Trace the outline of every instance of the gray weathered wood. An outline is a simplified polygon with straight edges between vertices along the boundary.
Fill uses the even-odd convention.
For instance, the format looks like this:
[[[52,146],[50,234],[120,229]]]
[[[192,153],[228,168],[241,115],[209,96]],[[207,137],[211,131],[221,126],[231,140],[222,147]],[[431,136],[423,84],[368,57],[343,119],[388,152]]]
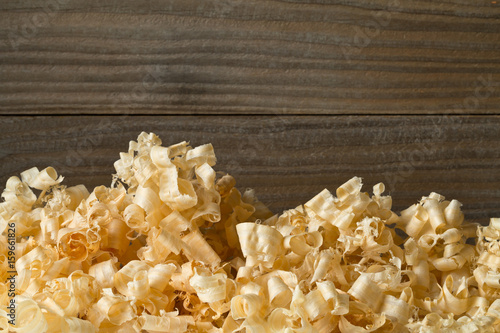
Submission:
[[[253,187],[260,198],[276,212],[302,204],[325,187],[334,192],[337,187],[354,175],[363,177],[366,191],[371,192],[371,186],[382,181],[392,195],[395,209],[400,210],[433,191],[461,201],[467,218],[486,223],[490,217],[500,217],[500,116],[418,116],[349,116],[335,117],[303,116],[271,116],[267,117],[247,116],[166,116],[158,117],[136,116],[59,116],[55,117],[0,117],[0,189],[4,188],[7,178],[33,166],[41,168],[52,165],[65,177],[65,184],[85,183],[89,188],[102,184],[110,186],[114,160],[119,159],[119,152],[127,150],[129,141],[135,139],[142,130],[156,132],[167,146],[188,139],[193,146],[210,142],[214,145],[218,161],[215,170],[227,172],[235,176],[239,188]]]
[[[500,100],[500,4],[492,1],[369,1],[353,0],[331,1],[192,0],[156,1],[119,0],[109,1],[92,0],[86,1],[62,0],[26,1],[4,0],[0,2],[0,114],[66,114],[141,113],[145,114],[226,113],[390,114],[497,113]]]

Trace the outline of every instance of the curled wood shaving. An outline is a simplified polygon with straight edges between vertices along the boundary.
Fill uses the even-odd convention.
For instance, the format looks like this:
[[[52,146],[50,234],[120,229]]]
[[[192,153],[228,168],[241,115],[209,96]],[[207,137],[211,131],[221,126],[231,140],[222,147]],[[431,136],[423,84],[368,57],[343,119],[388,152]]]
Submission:
[[[0,329],[7,332],[390,332],[499,332],[500,323],[500,219],[492,218],[489,226],[479,226],[465,222],[460,203],[433,192],[399,214],[391,211],[392,197],[382,195],[385,189],[382,182],[374,186],[372,196],[362,191],[362,178],[354,177],[338,188],[335,196],[326,189],[303,205],[274,216],[250,189],[242,195],[236,188],[234,178],[228,175],[217,176],[213,167],[217,161],[211,144],[192,148],[187,141],[163,148],[157,135],[142,132],[115,164],[116,174],[111,187],[99,186],[90,192],[82,185],[68,187],[61,185],[62,179],[52,167],[41,170],[33,168],[8,179],[0,206],[0,227],[4,241],[0,249],[0,271],[5,281],[8,269],[7,262],[6,229],[9,222],[16,224],[16,293],[17,317],[15,326],[10,323],[6,312],[0,309]],[[9,301],[6,283],[0,283],[0,301],[5,307]],[[475,246],[468,240],[475,237]]]

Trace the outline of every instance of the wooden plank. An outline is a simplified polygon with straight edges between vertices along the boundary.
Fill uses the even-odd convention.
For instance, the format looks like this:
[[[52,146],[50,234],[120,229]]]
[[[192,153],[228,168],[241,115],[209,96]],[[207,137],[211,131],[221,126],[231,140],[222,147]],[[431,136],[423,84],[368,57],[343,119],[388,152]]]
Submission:
[[[201,114],[230,113],[279,114],[283,113],[332,114],[497,114],[500,100],[500,2],[446,1],[372,1],[350,0],[329,1],[195,0],[151,1],[75,1],[65,0],[23,1],[5,0],[0,3],[0,112],[4,114],[138,114]]]
[[[128,141],[135,139],[142,130],[156,132],[167,146],[187,139],[194,146],[210,142],[214,145],[218,160],[216,170],[234,175],[241,190],[253,186],[261,199],[276,212],[293,207],[305,202],[324,188],[334,190],[345,181],[356,175],[364,178],[365,190],[370,192],[375,183],[384,182],[393,199],[395,209],[399,211],[433,191],[462,202],[468,219],[487,223],[490,217],[500,216],[500,139],[499,134],[500,116],[383,116],[379,117],[351,116],[334,117],[328,116],[165,116],[159,117],[137,116],[82,116],[28,117],[0,117],[0,184],[4,185],[7,178],[33,166],[41,168],[52,165],[66,178],[64,183],[72,185],[82,183],[91,188],[101,184],[110,186],[113,162],[119,158],[119,152],[128,150]]]

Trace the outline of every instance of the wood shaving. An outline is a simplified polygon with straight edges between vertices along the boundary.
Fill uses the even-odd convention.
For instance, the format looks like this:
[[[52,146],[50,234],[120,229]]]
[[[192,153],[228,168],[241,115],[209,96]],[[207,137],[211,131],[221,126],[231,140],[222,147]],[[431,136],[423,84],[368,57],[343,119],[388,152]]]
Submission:
[[[2,231],[0,262],[2,281],[8,278],[7,224],[16,223],[16,320],[13,326],[5,310],[0,310],[0,330],[7,332],[362,332],[500,332],[500,219],[492,218],[488,227],[467,223],[457,200],[449,201],[435,192],[398,214],[391,210],[392,197],[383,195],[384,184],[374,186],[372,195],[362,191],[362,179],[354,177],[338,188],[335,196],[325,189],[303,205],[275,216],[249,189],[242,195],[236,188],[234,178],[228,175],[217,176],[214,168],[216,157],[211,143],[193,148],[186,141],[164,148],[156,134],[141,133],[115,164],[116,173],[111,187],[99,186],[89,192],[84,185],[66,187],[52,166],[42,170],[33,168],[8,179],[0,206],[0,227]],[[7,282],[0,284],[1,301],[5,309],[9,301]]]

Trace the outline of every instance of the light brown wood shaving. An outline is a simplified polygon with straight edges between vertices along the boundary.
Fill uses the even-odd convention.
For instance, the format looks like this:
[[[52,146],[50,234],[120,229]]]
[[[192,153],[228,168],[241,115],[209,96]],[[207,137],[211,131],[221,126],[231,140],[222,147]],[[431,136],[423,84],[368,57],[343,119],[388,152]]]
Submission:
[[[157,135],[142,133],[114,165],[116,172],[112,186],[98,186],[90,192],[82,185],[66,187],[52,166],[42,170],[32,168],[8,180],[0,204],[0,226],[2,233],[0,264],[3,281],[7,278],[6,224],[14,222],[17,230],[16,326],[9,324],[6,311],[0,309],[0,328],[6,332],[368,332],[499,332],[500,325],[500,219],[492,218],[489,227],[466,223],[457,200],[449,200],[434,192],[398,215],[391,210],[392,197],[383,195],[384,185],[380,183],[373,188],[373,195],[363,192],[361,178],[354,177],[338,188],[335,197],[326,189],[304,204],[278,216],[271,213],[248,189],[243,195],[235,188],[235,179],[228,175],[217,177],[213,167],[217,161],[211,144],[192,148],[186,141],[163,148]],[[1,303],[8,304],[7,283],[0,283]]]

